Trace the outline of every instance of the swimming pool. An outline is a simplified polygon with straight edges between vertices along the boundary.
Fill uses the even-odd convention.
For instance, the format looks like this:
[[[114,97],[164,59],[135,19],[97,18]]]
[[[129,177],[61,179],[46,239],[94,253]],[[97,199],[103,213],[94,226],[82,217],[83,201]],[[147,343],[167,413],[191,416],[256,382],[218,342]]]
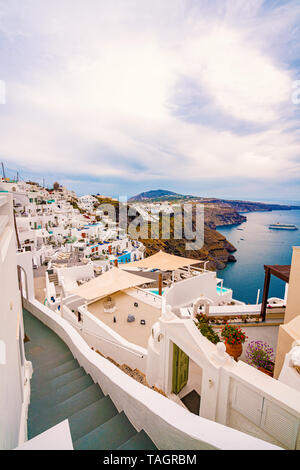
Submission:
[[[217,293],[220,294],[222,293],[223,294],[227,293],[231,291],[232,290],[224,287],[223,287],[221,292],[221,287],[219,286],[217,286]],[[150,289],[149,291],[154,294],[159,295],[159,290],[157,289]],[[165,290],[164,288],[162,291],[162,294],[164,294]]]
[[[217,286],[217,293],[219,294],[223,293],[223,294],[228,292],[232,289],[224,288],[226,287],[222,287],[222,290],[220,286]]]
[[[159,295],[159,290],[157,289],[150,289],[150,292],[155,294],[158,295]],[[165,290],[163,288],[162,293],[163,295],[165,291]]]
[[[118,262],[121,264],[130,263],[131,259],[131,253],[129,252],[127,252],[118,257]]]

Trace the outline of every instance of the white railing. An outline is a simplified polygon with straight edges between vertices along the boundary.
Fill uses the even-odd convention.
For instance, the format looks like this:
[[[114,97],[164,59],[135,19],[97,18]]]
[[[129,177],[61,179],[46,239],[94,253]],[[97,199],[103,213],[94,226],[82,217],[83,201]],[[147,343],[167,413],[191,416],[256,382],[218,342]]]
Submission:
[[[118,343],[108,339],[102,336],[95,334],[95,333],[88,330],[84,330],[84,333],[88,334],[95,337],[96,338],[113,345],[118,347],[119,348],[131,353],[132,354],[140,358],[144,358],[144,355],[131,350],[131,349]]]
[[[256,315],[260,314],[261,306],[261,305],[254,304],[252,305],[247,305],[243,304],[241,305],[232,305],[214,306],[210,306],[209,311],[209,315],[214,316],[223,316],[225,317],[229,315],[231,316],[234,315]]]
[[[88,311],[84,306],[78,308],[81,318],[80,326],[81,334],[90,346],[98,350],[107,357],[113,358],[116,362],[121,364],[125,363],[133,369],[137,368],[145,373],[147,364],[147,349],[130,342]],[[70,313],[66,307],[63,307],[63,315]],[[104,342],[104,338],[109,341]]]
[[[7,194],[5,193],[1,193],[0,191],[0,235],[4,232],[5,228],[9,225],[9,198]]]
[[[81,316],[81,320],[79,322],[77,315],[70,310],[70,308],[64,305],[61,312],[61,316],[72,324],[76,329],[82,333],[93,337],[99,340],[107,343],[114,346],[119,350],[120,349],[125,351],[131,355],[135,356],[138,358],[143,359],[148,356],[146,349],[144,353],[135,351],[132,348],[120,343],[121,342],[114,341],[96,333],[86,328],[84,324],[84,316],[89,314],[90,317],[90,312],[87,313],[86,309],[79,308],[79,312]],[[95,319],[95,323],[97,321],[94,326],[97,327],[102,324],[106,329],[107,327],[100,319]],[[118,337],[120,336],[114,332],[115,336]],[[122,357],[122,362],[124,362],[125,357]],[[125,340],[120,337],[123,341]],[[132,345],[135,347],[137,345]],[[141,347],[139,349],[143,350]],[[92,347],[95,349],[95,346]]]
[[[1,235],[7,226],[9,221],[9,219],[8,215],[0,215],[0,235]]]
[[[0,207],[5,206],[3,205],[7,204],[8,200],[6,193],[1,193],[0,191]]]
[[[162,308],[161,307],[162,301],[161,296],[150,291],[148,291],[137,287],[126,290],[126,294],[131,296],[149,305],[153,306],[158,309]]]

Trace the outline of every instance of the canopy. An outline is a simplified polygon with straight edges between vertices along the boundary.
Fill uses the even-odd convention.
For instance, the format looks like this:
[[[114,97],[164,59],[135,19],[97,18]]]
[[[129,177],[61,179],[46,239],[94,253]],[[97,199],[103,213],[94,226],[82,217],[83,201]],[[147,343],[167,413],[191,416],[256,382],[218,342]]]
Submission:
[[[174,270],[192,265],[198,264],[204,261],[194,259],[186,258],[169,254],[162,251],[159,252],[151,256],[135,262],[129,263],[124,265],[124,269],[136,268],[140,268],[157,269],[161,271],[174,271]]]
[[[89,301],[93,301],[112,294],[118,291],[141,285],[147,283],[153,282],[153,279],[149,279],[145,277],[127,272],[115,267],[112,268],[112,269],[99,276],[72,290],[71,293],[79,296]]]

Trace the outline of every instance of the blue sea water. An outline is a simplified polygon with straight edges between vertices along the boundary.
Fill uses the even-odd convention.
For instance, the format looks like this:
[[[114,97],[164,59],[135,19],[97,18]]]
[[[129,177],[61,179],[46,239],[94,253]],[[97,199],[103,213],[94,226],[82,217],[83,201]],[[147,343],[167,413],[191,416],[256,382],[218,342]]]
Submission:
[[[248,221],[238,226],[217,227],[217,230],[221,233],[237,248],[237,252],[233,254],[237,258],[237,263],[229,263],[225,269],[218,272],[218,276],[224,279],[224,286],[233,289],[233,298],[249,303],[255,303],[258,289],[261,289],[260,301],[261,303],[264,283],[264,265],[282,264],[285,265],[291,264],[293,246],[300,246],[300,209],[289,211],[256,212],[245,214]],[[285,283],[271,275],[271,281],[269,293],[269,297],[284,297]],[[275,230],[269,230],[269,225],[277,222],[296,225],[299,229],[298,231]]]

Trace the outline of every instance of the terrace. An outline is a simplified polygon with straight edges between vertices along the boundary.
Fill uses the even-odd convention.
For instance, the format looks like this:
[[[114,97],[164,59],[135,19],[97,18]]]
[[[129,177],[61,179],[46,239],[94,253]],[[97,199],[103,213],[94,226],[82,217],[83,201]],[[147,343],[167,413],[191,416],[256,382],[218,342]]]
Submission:
[[[152,325],[157,322],[161,314],[161,306],[159,302],[155,303],[146,302],[136,298],[126,291],[121,291],[110,296],[111,304],[114,305],[113,310],[109,312],[106,310],[107,298],[99,300],[88,305],[88,311],[94,315],[95,317],[129,342],[147,349],[148,341],[151,334]],[[128,321],[129,318],[134,319],[133,321]]]

